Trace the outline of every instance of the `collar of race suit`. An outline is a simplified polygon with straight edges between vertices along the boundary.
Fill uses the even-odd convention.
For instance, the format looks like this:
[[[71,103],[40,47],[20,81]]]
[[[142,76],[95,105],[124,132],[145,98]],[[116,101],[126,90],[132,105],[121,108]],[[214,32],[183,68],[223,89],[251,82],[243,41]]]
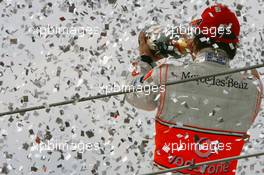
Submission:
[[[220,65],[230,66],[229,65],[229,59],[228,55],[225,51],[221,49],[205,48],[201,50],[197,53],[195,60],[193,61],[196,62],[205,62],[203,61],[218,63]]]

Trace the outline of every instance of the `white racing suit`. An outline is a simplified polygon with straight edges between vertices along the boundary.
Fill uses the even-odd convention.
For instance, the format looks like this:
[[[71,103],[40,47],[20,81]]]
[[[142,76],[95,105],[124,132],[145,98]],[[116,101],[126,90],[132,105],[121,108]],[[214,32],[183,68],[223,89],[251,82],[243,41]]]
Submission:
[[[171,168],[234,156],[240,155],[244,143],[248,138],[247,132],[258,113],[260,106],[262,90],[262,85],[257,76],[253,76],[250,71],[215,77],[208,78],[164,87],[163,84],[170,81],[187,79],[193,77],[218,73],[230,70],[227,54],[221,50],[216,53],[211,49],[207,48],[200,51],[197,55],[195,61],[187,65],[178,66],[173,63],[164,63],[153,68],[147,63],[140,61],[133,63],[135,69],[128,78],[132,85],[161,85],[160,90],[145,94],[141,91],[132,93],[126,95],[126,99],[131,105],[144,110],[153,110],[157,109],[155,126],[156,130],[155,141],[154,164],[161,169]],[[184,174],[193,174],[197,175],[204,174],[234,175],[236,171],[237,161],[219,163],[178,171]]]

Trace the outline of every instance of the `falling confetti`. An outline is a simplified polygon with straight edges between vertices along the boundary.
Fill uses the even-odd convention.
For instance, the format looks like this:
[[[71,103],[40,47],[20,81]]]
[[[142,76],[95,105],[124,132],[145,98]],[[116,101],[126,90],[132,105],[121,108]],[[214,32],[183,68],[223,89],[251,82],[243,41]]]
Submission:
[[[171,24],[175,25],[188,23],[190,19],[197,18],[202,9],[213,3],[209,1],[165,1],[161,3],[152,1],[119,1],[115,0],[101,1],[82,0],[36,1],[0,0],[1,12],[1,19],[0,90],[0,105],[1,111],[10,111],[36,105],[44,105],[45,109],[17,115],[11,115],[5,118],[1,118],[0,131],[0,166],[0,174],[129,174],[141,174],[153,171],[152,163],[154,154],[155,118],[155,111],[146,112],[135,108],[126,103],[121,96],[108,98],[81,103],[77,103],[80,97],[95,95],[100,91],[100,87],[111,87],[113,82],[124,83],[129,70],[130,60],[138,57],[138,34],[146,25],[157,24],[164,25]],[[238,0],[226,3],[236,12],[241,24],[241,30],[240,45],[237,49],[238,55],[231,63],[232,67],[242,67],[246,64],[254,65],[263,61],[264,52],[263,43],[263,1],[249,1],[245,2]],[[175,96],[169,97],[175,105],[181,105],[182,109],[178,111],[176,118],[187,110],[197,112],[202,110],[192,105],[194,99],[211,109],[204,114],[209,116],[219,124],[225,123],[224,119],[217,115],[225,107],[211,106],[212,100],[203,97],[195,99],[187,96],[177,97],[177,91]],[[244,152],[263,150],[264,117],[258,117],[250,130],[251,138]],[[245,160],[239,162],[238,174],[264,174],[264,162],[259,159]],[[76,106],[49,107],[49,103],[74,99]],[[190,135],[175,133],[175,137],[190,139]],[[159,93],[154,99],[158,104],[163,98]],[[221,93],[227,96],[231,94],[229,89],[224,89]],[[60,149],[43,150],[49,147],[55,147],[55,142]],[[236,49],[234,45],[228,44],[231,50]],[[176,78],[180,78],[179,74],[171,73]],[[203,37],[201,41],[207,43],[208,39]],[[218,49],[220,45],[214,44],[213,48]],[[159,150],[157,155],[161,155],[163,151]],[[210,14],[210,18],[214,18],[214,14]],[[176,123],[182,127],[184,123]],[[258,115],[263,116],[263,112]]]

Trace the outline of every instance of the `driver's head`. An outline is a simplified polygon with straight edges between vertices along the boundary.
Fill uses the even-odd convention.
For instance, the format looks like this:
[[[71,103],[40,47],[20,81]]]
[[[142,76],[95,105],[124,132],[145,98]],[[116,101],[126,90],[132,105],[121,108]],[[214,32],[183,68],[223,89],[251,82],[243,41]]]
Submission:
[[[217,4],[212,6],[205,9],[201,16],[201,19],[198,19],[191,22],[194,27],[193,52],[196,53],[200,51],[201,49],[210,47],[212,48],[225,50],[231,60],[235,56],[236,52],[237,45],[239,41],[240,25],[238,20],[235,14],[226,6],[221,4]]]

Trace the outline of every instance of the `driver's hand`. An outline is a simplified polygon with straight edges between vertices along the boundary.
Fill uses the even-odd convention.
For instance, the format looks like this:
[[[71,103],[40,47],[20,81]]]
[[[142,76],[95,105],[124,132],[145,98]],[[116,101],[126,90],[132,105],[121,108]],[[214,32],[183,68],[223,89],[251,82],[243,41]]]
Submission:
[[[144,32],[140,32],[138,40],[139,42],[139,50],[140,56],[144,55],[149,56],[152,58],[154,58],[154,56],[151,51],[147,43],[147,40],[145,36]]]
[[[159,60],[162,58],[158,55],[153,55],[153,54],[147,43],[147,39],[144,33],[145,32],[140,32],[138,42],[139,40],[139,48],[140,56],[144,55],[147,56],[151,57],[154,62]]]

